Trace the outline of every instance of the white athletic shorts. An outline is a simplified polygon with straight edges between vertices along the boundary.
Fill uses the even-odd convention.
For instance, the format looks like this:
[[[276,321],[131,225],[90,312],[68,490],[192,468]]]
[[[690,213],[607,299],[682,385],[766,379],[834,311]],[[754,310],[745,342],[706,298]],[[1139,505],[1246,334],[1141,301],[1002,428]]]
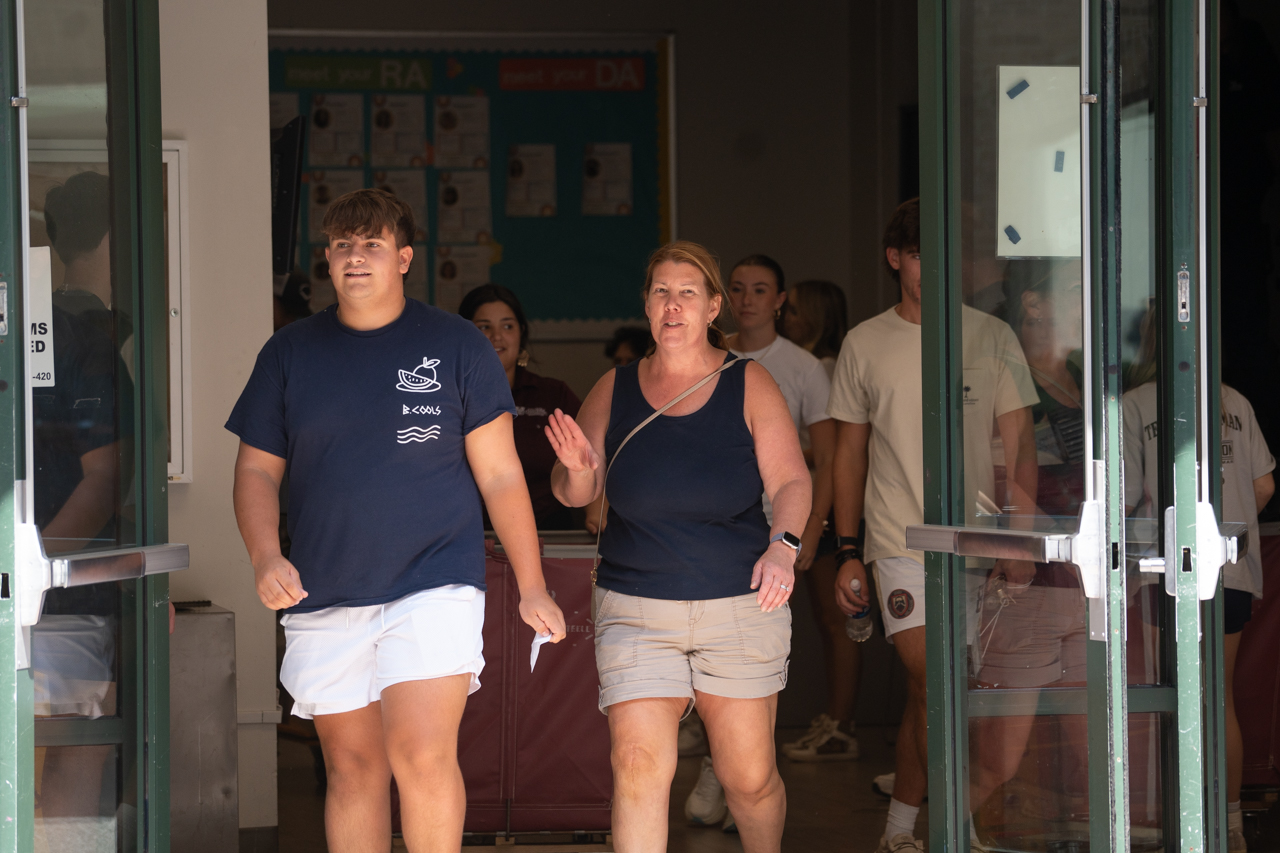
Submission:
[[[885,633],[890,642],[894,633],[925,625],[925,600],[924,567],[920,562],[904,557],[886,557],[872,563]]]
[[[482,633],[486,593],[468,585],[451,585],[415,593],[381,605],[353,607],[337,606],[314,612],[282,615],[281,620],[286,636],[286,649],[280,676],[282,685],[294,700],[293,715],[305,719],[357,710],[379,700],[382,690],[401,682],[425,680],[469,673],[471,677],[469,695],[480,688],[479,675],[484,666]]]

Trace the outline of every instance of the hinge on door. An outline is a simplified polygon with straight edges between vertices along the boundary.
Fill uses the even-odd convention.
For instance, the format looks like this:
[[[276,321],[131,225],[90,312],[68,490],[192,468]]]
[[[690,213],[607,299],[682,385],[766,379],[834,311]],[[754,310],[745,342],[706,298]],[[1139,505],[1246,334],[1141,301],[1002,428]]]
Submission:
[[[1195,538],[1196,554],[1195,560],[1197,595],[1200,600],[1209,600],[1215,596],[1220,571],[1224,565],[1236,562],[1248,552],[1248,528],[1244,523],[1225,522],[1219,527],[1212,504],[1205,502],[1196,502]],[[1163,573],[1166,577],[1166,591],[1171,595],[1176,595],[1177,574],[1184,561],[1178,559],[1176,540],[1176,510],[1171,506],[1166,508],[1164,516],[1164,543],[1162,556],[1156,557],[1144,557],[1139,560],[1139,567],[1142,572]]]
[[[26,97],[11,96],[10,101],[11,107],[18,108],[25,108],[29,106],[29,99]]]

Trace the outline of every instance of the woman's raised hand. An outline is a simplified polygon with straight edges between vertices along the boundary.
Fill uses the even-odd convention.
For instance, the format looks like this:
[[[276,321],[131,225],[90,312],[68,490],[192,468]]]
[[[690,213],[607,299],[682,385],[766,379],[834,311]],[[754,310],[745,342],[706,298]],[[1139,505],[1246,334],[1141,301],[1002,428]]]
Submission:
[[[546,434],[559,460],[570,473],[579,473],[590,470],[596,470],[599,465],[599,457],[574,419],[557,408],[549,418]]]

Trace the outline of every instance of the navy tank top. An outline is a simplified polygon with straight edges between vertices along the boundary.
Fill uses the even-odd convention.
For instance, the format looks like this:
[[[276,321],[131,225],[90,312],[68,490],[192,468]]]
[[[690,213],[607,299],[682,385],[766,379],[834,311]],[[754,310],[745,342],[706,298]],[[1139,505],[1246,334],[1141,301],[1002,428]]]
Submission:
[[[747,358],[721,373],[710,399],[699,410],[684,416],[661,415],[631,438],[608,473],[606,493],[609,501],[608,522],[601,539],[597,585],[625,594],[666,600],[705,600],[749,594],[753,567],[768,547],[769,531],[761,501],[763,490],[753,440],[744,418],[745,373]],[[616,369],[609,424],[605,442],[606,460],[612,460],[622,441],[634,427],[655,411],[640,392],[638,361]]]

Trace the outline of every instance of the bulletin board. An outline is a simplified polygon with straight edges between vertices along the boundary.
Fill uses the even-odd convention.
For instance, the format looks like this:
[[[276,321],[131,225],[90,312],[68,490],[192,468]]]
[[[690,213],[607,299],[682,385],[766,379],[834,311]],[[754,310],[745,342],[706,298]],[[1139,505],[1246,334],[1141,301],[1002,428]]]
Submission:
[[[327,203],[349,190],[377,185],[393,192],[412,206],[419,229],[414,239],[415,259],[405,283],[410,295],[452,311],[470,288],[491,281],[515,290],[534,325],[561,339],[596,338],[616,321],[642,316],[640,293],[647,255],[674,236],[672,44],[667,36],[451,36],[447,34],[347,34],[304,31],[272,31],[269,44],[272,130],[300,115],[306,120],[298,265],[312,280],[315,303],[333,301],[319,227]]]

